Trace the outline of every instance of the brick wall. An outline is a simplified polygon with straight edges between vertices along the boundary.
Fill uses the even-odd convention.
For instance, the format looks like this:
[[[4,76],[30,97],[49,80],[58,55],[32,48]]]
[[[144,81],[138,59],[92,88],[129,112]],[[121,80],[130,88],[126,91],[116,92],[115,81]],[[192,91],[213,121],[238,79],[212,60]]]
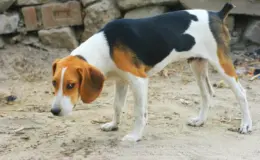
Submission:
[[[189,8],[199,8],[219,10],[226,1],[218,0],[211,0],[202,3],[198,0],[157,0],[159,1],[149,0],[144,1],[142,0],[28,0],[7,0],[0,0],[0,42],[3,43],[2,37],[17,35],[21,34],[25,35],[29,35],[32,33],[36,33],[42,43],[55,47],[59,47],[73,49],[79,45],[83,41],[87,39],[108,22],[114,19],[123,18],[137,18],[153,16],[164,13],[165,12]],[[260,27],[257,18],[251,16],[256,14],[253,9],[260,6],[259,2],[244,1],[241,4],[241,1],[234,0],[231,2],[240,7],[233,10],[226,22],[231,33],[233,44],[239,43],[240,39],[251,41],[256,44],[260,44],[260,31],[258,31]],[[237,20],[241,14],[246,15],[246,19],[242,23],[243,29],[236,27],[242,25]],[[244,32],[248,27],[251,31]],[[251,9],[244,9],[249,6],[252,6]]]

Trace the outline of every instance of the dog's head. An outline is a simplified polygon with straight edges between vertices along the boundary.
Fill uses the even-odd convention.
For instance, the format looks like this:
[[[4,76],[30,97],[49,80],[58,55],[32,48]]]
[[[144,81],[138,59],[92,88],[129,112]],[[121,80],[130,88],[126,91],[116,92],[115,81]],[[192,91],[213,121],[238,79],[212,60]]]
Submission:
[[[90,103],[98,97],[102,90],[105,78],[103,74],[96,68],[92,66],[82,59],[76,56],[68,56],[62,59],[58,59],[54,61],[52,67],[53,75],[52,82],[54,89],[55,96],[52,105],[51,111],[53,115],[60,116],[68,115],[73,109],[80,97],[84,103]]]

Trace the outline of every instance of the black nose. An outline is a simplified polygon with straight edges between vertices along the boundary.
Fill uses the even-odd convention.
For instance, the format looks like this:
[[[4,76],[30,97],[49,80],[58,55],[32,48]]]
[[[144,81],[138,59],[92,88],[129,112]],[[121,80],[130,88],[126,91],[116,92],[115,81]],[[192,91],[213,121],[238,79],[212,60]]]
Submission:
[[[51,111],[52,114],[56,116],[58,116],[60,114],[61,110],[60,108],[52,108]]]

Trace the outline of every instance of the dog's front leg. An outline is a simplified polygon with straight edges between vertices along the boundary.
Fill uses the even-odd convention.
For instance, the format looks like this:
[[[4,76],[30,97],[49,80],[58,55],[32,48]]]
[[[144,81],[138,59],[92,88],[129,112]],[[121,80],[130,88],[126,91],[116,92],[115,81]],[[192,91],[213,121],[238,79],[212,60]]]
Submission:
[[[133,131],[125,136],[122,140],[125,141],[136,141],[134,142],[141,140],[143,133],[145,127],[148,119],[147,106],[148,87],[148,81],[147,77],[146,79],[141,78],[133,77],[130,82],[131,89],[132,89],[135,102],[134,107],[134,115],[135,119]]]
[[[111,131],[116,130],[118,129],[118,125],[120,122],[120,118],[122,107],[125,105],[127,92],[128,88],[128,84],[122,81],[116,81],[115,90],[114,108],[114,112],[113,119],[111,122],[101,125],[101,129],[104,131]]]

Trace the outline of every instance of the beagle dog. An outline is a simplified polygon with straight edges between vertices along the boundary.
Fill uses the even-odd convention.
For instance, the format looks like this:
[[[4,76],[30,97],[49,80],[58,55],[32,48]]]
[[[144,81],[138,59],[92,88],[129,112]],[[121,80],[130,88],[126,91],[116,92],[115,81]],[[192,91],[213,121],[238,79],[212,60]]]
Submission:
[[[225,20],[234,5],[230,3],[226,3],[220,11],[211,11],[200,9],[191,9],[171,12],[148,18],[134,19],[118,19],[110,22],[71,52],[71,54],[61,59],[56,59],[52,66],[53,74],[53,78],[52,82],[55,89],[55,96],[52,105],[51,111],[53,115],[60,116],[64,116],[70,114],[79,99],[86,103],[90,103],[96,99],[100,94],[102,90],[104,82],[107,78],[115,78],[115,86],[114,113],[112,121],[101,126],[102,131],[107,131],[116,130],[120,121],[120,117],[121,109],[125,104],[128,86],[131,88],[134,96],[134,114],[135,120],[132,132],[124,136],[122,140],[133,141],[137,141],[141,140],[148,118],[147,107],[148,78],[161,70],[170,63],[182,60],[188,60],[197,82],[200,92],[202,98],[202,102],[199,114],[194,118],[188,120],[188,124],[192,126],[200,126],[204,124],[206,120],[211,98],[213,94],[213,90],[208,77],[208,63],[215,67],[230,86],[240,106],[242,114],[241,124],[238,132],[243,133],[249,133],[252,129],[252,123],[245,90],[240,83],[234,67],[232,61],[229,56],[229,45],[230,39],[229,32],[225,24]]]

